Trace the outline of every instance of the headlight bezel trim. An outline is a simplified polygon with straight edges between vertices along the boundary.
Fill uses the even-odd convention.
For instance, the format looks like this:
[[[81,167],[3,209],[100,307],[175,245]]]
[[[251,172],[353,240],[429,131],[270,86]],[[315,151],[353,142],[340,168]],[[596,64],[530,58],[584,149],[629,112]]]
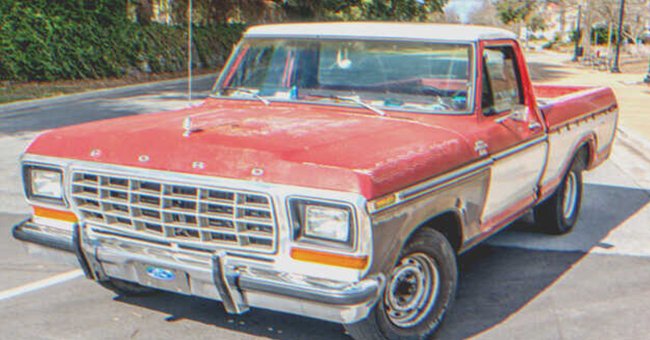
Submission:
[[[302,196],[288,196],[286,200],[287,209],[290,232],[290,238],[292,242],[306,246],[311,246],[318,249],[341,250],[348,252],[352,252],[357,251],[358,245],[358,228],[357,213],[354,205],[348,202],[335,200],[331,200]],[[298,205],[318,205],[332,208],[345,209],[349,212],[348,239],[346,242],[337,241],[332,239],[310,236],[305,234],[306,226],[303,226],[301,221],[295,221],[301,217],[297,214]]]
[[[35,205],[47,205],[55,207],[64,207],[68,208],[69,204],[67,198],[65,183],[66,181],[64,168],[53,164],[34,163],[31,162],[22,164],[22,175],[24,195],[28,203]],[[55,172],[59,173],[61,177],[60,186],[61,184],[61,199],[34,194],[32,186],[33,182],[32,177],[32,169]]]

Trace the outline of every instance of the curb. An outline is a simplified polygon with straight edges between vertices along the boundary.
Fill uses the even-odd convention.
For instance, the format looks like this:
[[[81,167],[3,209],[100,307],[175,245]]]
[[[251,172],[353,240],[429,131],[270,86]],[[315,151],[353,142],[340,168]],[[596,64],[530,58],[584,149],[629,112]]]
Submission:
[[[637,154],[650,163],[650,141],[643,137],[633,132],[626,128],[619,125],[617,128],[617,138],[627,147],[637,152]]]
[[[103,96],[109,94],[117,94],[131,91],[134,89],[146,89],[154,87],[187,82],[187,78],[175,78],[175,79],[135,84],[96,90],[45,98],[20,101],[0,105],[0,112],[12,110],[23,110],[48,105],[54,104],[71,100],[80,100]],[[194,77],[193,76],[193,81],[198,81],[214,77],[215,79],[218,73],[211,73]],[[1,114],[0,118],[4,118]]]

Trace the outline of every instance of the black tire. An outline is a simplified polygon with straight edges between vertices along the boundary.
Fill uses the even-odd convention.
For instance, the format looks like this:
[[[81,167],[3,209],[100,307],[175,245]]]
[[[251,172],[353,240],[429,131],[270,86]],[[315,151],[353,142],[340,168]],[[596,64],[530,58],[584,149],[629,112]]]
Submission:
[[[158,292],[158,290],[140,285],[139,284],[113,278],[108,278],[108,280],[102,281],[97,282],[103,287],[114,292],[115,293],[120,296],[145,296],[154,294]]]
[[[455,252],[446,238],[439,232],[430,229],[426,229],[417,232],[402,250],[398,261],[395,266],[387,276],[387,285],[383,295],[371,311],[368,317],[356,323],[345,325],[346,330],[355,339],[426,339],[431,337],[439,328],[447,312],[453,303],[456,291],[458,278],[458,272]],[[409,318],[410,312],[399,313],[399,309],[414,303],[421,307],[413,308],[415,315]],[[418,284],[417,275],[409,276],[409,270],[413,273],[420,271],[425,277],[428,267],[429,281],[423,280]],[[400,295],[407,295],[414,299],[403,299]],[[421,287],[428,287],[428,289],[418,289]]]
[[[583,190],[582,173],[583,165],[580,158],[576,158],[557,189],[549,198],[535,207],[534,212],[536,224],[545,232],[551,234],[559,235],[568,233],[572,230],[578,219],[580,211]]]

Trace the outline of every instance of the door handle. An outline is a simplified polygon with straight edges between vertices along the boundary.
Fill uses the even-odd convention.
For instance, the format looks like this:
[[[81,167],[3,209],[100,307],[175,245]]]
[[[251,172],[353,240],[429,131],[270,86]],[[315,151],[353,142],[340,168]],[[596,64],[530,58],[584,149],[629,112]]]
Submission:
[[[514,109],[502,117],[495,119],[495,122],[500,124],[505,122],[507,120],[511,120],[517,122],[526,122],[528,119],[528,114],[526,109]]]

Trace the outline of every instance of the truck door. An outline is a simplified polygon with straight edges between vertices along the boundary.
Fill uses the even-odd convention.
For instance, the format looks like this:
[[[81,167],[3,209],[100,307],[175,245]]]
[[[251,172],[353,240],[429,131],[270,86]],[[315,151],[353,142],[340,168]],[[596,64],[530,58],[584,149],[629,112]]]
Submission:
[[[481,90],[481,113],[479,117],[481,135],[476,144],[477,152],[482,152],[493,159],[490,183],[486,203],[481,219],[481,230],[486,231],[513,219],[535,201],[537,192],[537,185],[543,170],[547,154],[547,144],[543,126],[535,104],[532,89],[520,50],[513,40],[483,43],[480,78]]]

